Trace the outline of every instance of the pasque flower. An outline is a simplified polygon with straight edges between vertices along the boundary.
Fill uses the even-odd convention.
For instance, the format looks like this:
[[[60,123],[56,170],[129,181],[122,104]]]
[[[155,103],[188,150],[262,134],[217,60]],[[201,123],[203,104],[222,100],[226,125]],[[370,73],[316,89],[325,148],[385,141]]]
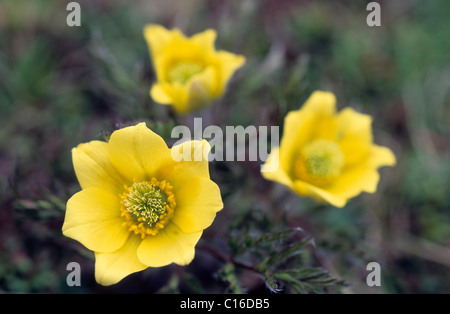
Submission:
[[[225,51],[216,51],[214,44],[216,32],[210,29],[187,38],[179,29],[170,30],[158,25],[147,25],[144,30],[144,36],[149,48],[156,75],[157,81],[152,87],[150,93],[153,100],[161,104],[173,105],[179,115],[198,110],[223,95],[229,80],[236,70],[244,64],[245,57]]]
[[[210,148],[206,141],[189,141],[169,149],[163,139],[146,127],[145,122],[113,132],[108,142],[97,141],[81,144],[72,150],[74,170],[82,189],[68,200],[65,219],[62,229],[64,235],[78,241],[90,250],[95,251],[95,277],[98,283],[105,285],[115,284],[128,275],[152,267],[161,267],[172,263],[185,265],[191,262],[195,253],[195,246],[201,236],[204,229],[211,225],[218,211],[223,207],[219,187],[210,179],[207,157]],[[195,151],[200,149],[202,158],[186,158],[176,161],[172,157],[174,151],[189,156]]]
[[[379,179],[378,168],[384,166],[393,166],[396,162],[395,156],[389,148],[379,146],[373,143],[371,119],[369,115],[359,113],[351,108],[345,108],[337,113],[335,96],[331,92],[315,91],[300,109],[289,113],[285,118],[283,134],[279,148],[274,148],[262,169],[263,176],[267,179],[279,182],[298,194],[312,197],[318,200],[327,202],[338,207],[343,207],[349,199],[356,196],[362,192],[375,193]]]

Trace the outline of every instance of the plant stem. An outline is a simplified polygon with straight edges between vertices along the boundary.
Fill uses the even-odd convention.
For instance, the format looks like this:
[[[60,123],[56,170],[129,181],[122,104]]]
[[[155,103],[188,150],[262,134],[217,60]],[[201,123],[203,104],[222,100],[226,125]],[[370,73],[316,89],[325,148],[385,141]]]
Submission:
[[[200,244],[196,247],[199,249],[209,253],[218,259],[226,263],[231,263],[237,267],[248,270],[258,273],[261,273],[258,269],[253,266],[245,264],[236,260],[231,257],[226,255],[212,247],[205,244]]]

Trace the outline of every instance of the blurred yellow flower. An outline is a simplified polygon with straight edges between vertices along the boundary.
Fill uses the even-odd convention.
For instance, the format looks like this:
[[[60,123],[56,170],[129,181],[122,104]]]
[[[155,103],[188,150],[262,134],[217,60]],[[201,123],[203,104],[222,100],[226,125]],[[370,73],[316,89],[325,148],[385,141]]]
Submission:
[[[148,45],[156,74],[157,81],[152,87],[150,93],[153,100],[161,104],[173,105],[179,114],[185,114],[200,109],[223,95],[229,80],[236,70],[244,64],[246,58],[224,51],[216,51],[214,45],[216,34],[214,30],[210,29],[188,38],[178,29],[168,30],[160,25],[147,25],[144,29],[144,36]]]
[[[335,104],[336,100],[334,95],[328,92],[316,91],[310,97],[301,109],[289,113],[285,118],[283,134],[279,148],[274,148],[262,169],[262,175],[267,179],[279,182],[298,194],[312,197],[318,200],[327,202],[337,207],[343,207],[349,199],[356,196],[362,192],[375,193],[379,179],[378,168],[384,166],[393,166],[396,162],[395,156],[389,148],[384,147],[373,144],[371,121],[371,116],[359,113],[350,108],[345,108],[337,114]]]
[[[90,250],[95,251],[95,275],[97,282],[103,285],[110,285],[118,282],[129,274],[151,267],[159,267],[174,263],[180,265],[185,265],[191,262],[195,253],[195,246],[201,236],[204,229],[211,225],[218,211],[223,207],[219,188],[210,178],[207,158],[186,159],[176,162],[172,157],[172,150],[183,153],[200,149],[205,157],[211,148],[206,141],[189,141],[169,149],[163,139],[146,127],[145,122],[135,126],[127,127],[113,132],[108,143],[100,141],[93,141],[79,145],[72,150],[74,169],[82,190],[68,199],[65,219],[62,229],[64,235],[78,241]]]

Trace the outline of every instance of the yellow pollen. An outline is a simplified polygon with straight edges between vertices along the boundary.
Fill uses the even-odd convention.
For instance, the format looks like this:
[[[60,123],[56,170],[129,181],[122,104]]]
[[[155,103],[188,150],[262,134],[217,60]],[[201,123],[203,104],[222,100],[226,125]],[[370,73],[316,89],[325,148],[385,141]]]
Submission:
[[[200,63],[189,61],[185,61],[187,62],[179,62],[172,66],[168,73],[168,80],[171,82],[178,82],[182,84],[184,84],[189,81],[190,78],[195,75],[202,72],[204,68]]]
[[[125,218],[124,226],[136,234],[140,234],[142,239],[149,235],[156,235],[160,230],[164,228],[173,215],[176,204],[174,195],[172,191],[172,187],[166,180],[158,181],[155,177],[148,181],[136,182],[129,187],[125,186],[125,192],[120,195],[121,201],[121,216]]]
[[[299,156],[297,158],[294,163],[294,174],[296,178],[307,182],[317,186],[325,186],[331,184],[341,173],[344,162],[344,156],[338,144],[332,141],[326,140],[317,140],[308,144],[300,150]]]

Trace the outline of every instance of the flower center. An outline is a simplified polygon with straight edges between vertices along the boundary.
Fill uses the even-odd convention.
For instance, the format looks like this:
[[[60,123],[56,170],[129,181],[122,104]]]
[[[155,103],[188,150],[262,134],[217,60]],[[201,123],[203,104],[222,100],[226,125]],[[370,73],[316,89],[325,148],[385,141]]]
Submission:
[[[125,221],[124,226],[128,227],[129,230],[141,235],[142,239],[149,235],[156,235],[160,230],[164,228],[173,215],[176,204],[174,195],[172,192],[172,186],[166,181],[159,181],[153,178],[149,181],[135,182],[132,186],[126,187],[126,191],[121,196],[121,216],[125,217]]]
[[[181,62],[177,63],[169,70],[168,74],[168,78],[170,82],[178,82],[182,84],[184,84],[193,76],[197,74],[202,72],[204,68],[200,63],[189,61],[184,61],[186,62]]]
[[[326,140],[317,140],[308,144],[303,148],[302,148],[298,157],[294,164],[294,173],[297,178],[318,186],[324,186],[331,183],[340,175],[344,162],[344,156],[338,144],[334,142]]]

